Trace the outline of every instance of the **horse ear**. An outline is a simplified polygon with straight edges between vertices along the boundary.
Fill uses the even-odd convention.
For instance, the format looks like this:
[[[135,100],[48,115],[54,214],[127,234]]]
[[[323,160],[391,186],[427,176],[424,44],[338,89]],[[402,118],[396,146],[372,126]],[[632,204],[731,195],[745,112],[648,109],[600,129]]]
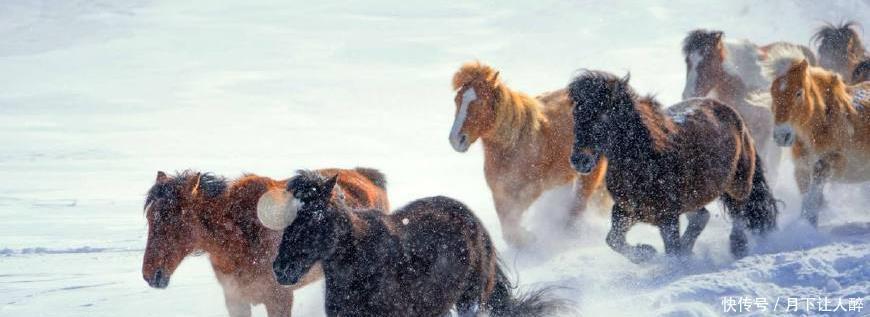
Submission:
[[[167,179],[167,175],[163,171],[159,171],[157,172],[156,181],[158,181],[159,182],[164,180]]]
[[[620,83],[624,85],[628,85],[630,80],[631,76],[630,72],[627,72],[625,76],[624,76],[620,79]]]
[[[713,32],[713,34],[715,37],[717,41],[721,41],[722,37],[723,37],[724,33],[723,31],[717,31]]]
[[[499,79],[500,71],[496,71],[494,75],[491,76],[489,80],[492,82],[497,82]]]
[[[797,71],[798,71],[802,73],[806,71],[809,65],[808,66],[808,61],[805,59],[804,59],[800,61],[797,66]]]
[[[197,173],[195,177],[195,182],[191,190],[191,195],[194,196],[198,195],[200,191],[200,183],[202,178],[202,174],[201,173]]]
[[[337,180],[339,176],[337,173],[336,175],[332,177],[324,183],[323,188],[323,189],[320,194],[324,196],[328,199],[331,198],[331,194],[337,182]]]

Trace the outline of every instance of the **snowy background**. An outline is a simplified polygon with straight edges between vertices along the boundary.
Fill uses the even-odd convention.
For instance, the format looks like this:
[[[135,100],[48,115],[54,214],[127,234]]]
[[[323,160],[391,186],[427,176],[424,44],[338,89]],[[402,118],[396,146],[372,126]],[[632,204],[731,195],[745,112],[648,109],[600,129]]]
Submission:
[[[720,315],[722,296],[781,297],[869,298],[870,294],[870,190],[867,185],[829,187],[830,208],[822,213],[818,232],[795,220],[800,205],[788,163],[783,164],[776,193],[786,204],[778,233],[743,260],[734,261],[727,252],[729,225],[717,203],[712,205],[714,216],[695,249],[696,257],[683,269],[662,259],[640,266],[630,263],[603,244],[609,218],[601,212],[590,212],[576,233],[540,235],[534,251],[517,252],[505,246],[482,171],[482,152],[478,144],[465,154],[454,153],[447,140],[454,110],[450,78],[462,62],[477,59],[495,66],[509,86],[533,94],[563,87],[580,67],[632,73],[632,83],[641,92],[655,92],[666,105],[678,101],[686,73],[679,45],[687,31],[700,27],[723,29],[729,38],[748,38],[760,44],[780,40],[804,44],[821,21],[857,20],[870,28],[870,1],[851,1],[633,1],[529,1],[525,3],[445,1],[297,1],[293,3],[217,4],[213,1],[0,1],[0,180],[0,316],[225,316],[222,293],[204,256],[189,257],[174,274],[168,290],[149,289],[139,273],[147,231],[141,203],[157,172],[193,168],[234,177],[248,171],[283,179],[299,168],[371,166],[382,169],[388,176],[390,198],[395,207],[428,195],[445,194],[466,202],[481,216],[521,285],[565,287],[558,294],[574,302],[579,315]],[[526,219],[536,232],[553,232],[567,194],[563,188],[543,197]],[[297,292],[296,316],[322,316],[322,282]],[[662,244],[653,227],[640,225],[629,234],[629,241]],[[261,305],[253,314],[266,315]]]

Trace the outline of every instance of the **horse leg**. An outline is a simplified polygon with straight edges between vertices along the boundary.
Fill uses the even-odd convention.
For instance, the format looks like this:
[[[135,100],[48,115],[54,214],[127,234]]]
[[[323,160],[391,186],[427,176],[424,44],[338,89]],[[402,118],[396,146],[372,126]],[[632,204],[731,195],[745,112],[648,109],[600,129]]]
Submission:
[[[292,312],[293,296],[293,291],[279,286],[273,290],[271,298],[267,299],[264,303],[269,317],[290,317]]]
[[[738,259],[745,257],[748,253],[748,240],[745,231],[746,227],[745,220],[740,217],[733,218],[732,230],[730,236],[730,250],[733,256]]]
[[[809,185],[805,194],[802,200],[802,215],[813,227],[817,227],[818,223],[818,212],[825,204],[823,192],[823,188],[826,181],[831,176],[831,163],[824,159],[819,159],[813,166],[812,171],[809,177]]]
[[[647,261],[655,255],[656,251],[652,246],[645,244],[640,244],[636,246],[629,245],[626,240],[626,234],[636,221],[628,216],[618,203],[615,203],[612,209],[611,229],[607,235],[606,242],[613,250],[625,256],[634,263],[639,263]]]
[[[227,308],[230,317],[251,317],[251,305],[247,302],[228,294],[225,289],[225,304]]]
[[[502,231],[505,241],[514,246],[521,247],[533,242],[534,238],[533,234],[522,227],[521,222],[523,214],[531,204],[531,200],[520,197],[515,199],[510,198],[506,195],[494,195],[496,211],[499,218]]]
[[[585,212],[592,199],[595,194],[599,193],[606,174],[606,165],[601,162],[589,175],[581,175],[574,179],[574,190],[576,194],[573,211],[570,216],[570,221],[566,222],[569,226],[573,225],[577,219]],[[602,198],[602,201],[607,200]]]
[[[679,229],[679,214],[669,215],[665,217],[660,222],[658,226],[665,246],[665,254],[671,256],[679,254],[682,249]]]
[[[681,246],[682,248],[681,253],[685,255],[691,255],[695,243],[698,237],[708,223],[710,216],[709,212],[704,206],[702,208],[696,211],[687,213],[688,224],[686,229],[681,238]]]

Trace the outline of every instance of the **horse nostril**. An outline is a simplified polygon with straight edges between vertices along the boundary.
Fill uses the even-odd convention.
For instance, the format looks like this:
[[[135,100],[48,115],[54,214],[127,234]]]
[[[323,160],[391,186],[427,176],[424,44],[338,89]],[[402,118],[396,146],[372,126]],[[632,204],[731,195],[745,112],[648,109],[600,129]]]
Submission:
[[[460,142],[461,144],[465,144],[467,140],[467,136],[465,134],[461,134],[463,135],[460,135]]]

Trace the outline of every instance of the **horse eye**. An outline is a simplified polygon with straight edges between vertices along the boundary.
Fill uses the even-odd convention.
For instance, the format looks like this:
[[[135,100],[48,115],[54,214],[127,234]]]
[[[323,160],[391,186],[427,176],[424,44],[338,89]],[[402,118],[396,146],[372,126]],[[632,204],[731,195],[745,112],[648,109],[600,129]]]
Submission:
[[[799,89],[796,93],[796,97],[800,98],[801,96],[802,98],[803,93],[803,89]]]

